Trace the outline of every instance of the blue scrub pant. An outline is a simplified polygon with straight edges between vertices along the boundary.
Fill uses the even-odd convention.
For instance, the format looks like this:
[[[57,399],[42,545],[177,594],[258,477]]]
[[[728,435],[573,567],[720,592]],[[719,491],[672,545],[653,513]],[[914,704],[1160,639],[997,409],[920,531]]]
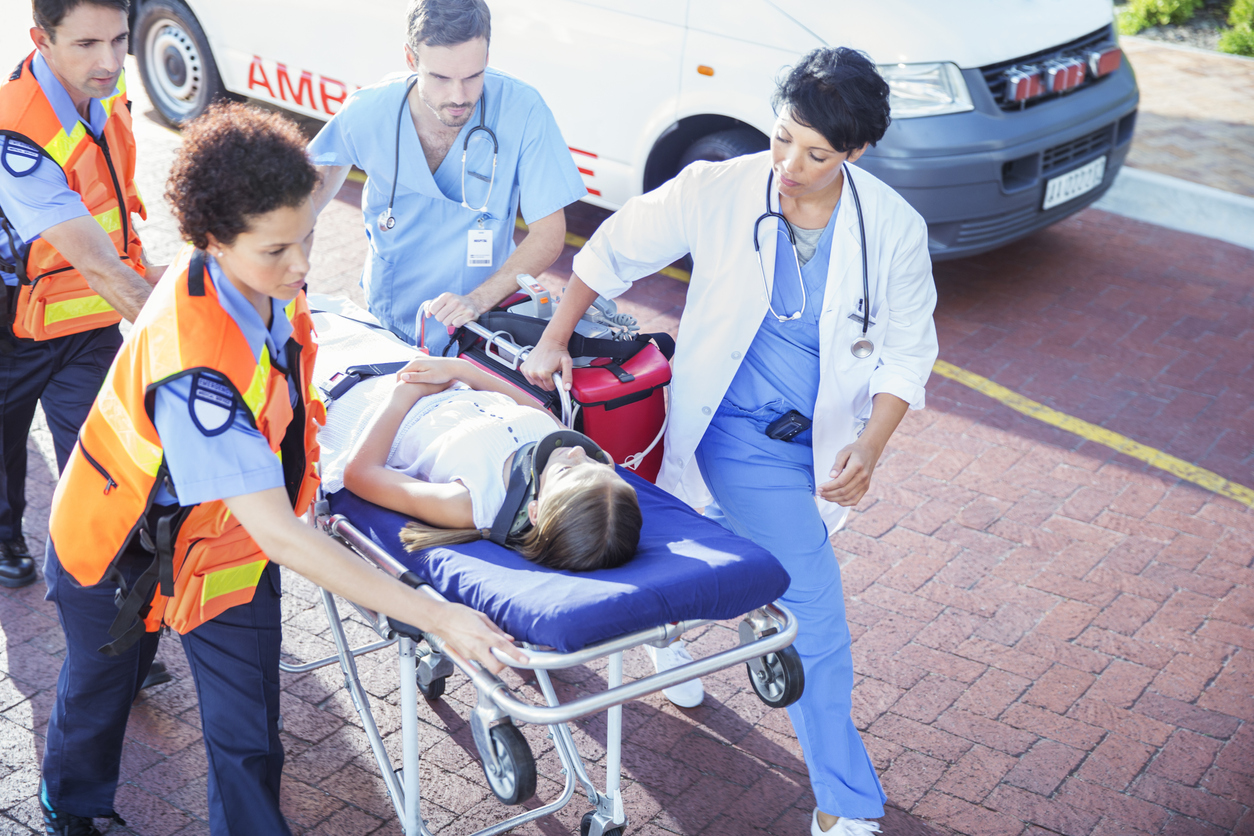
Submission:
[[[781,600],[799,620],[799,633],[793,645],[802,659],[806,680],[802,698],[787,709],[802,748],[819,809],[831,815],[858,818],[882,817],[886,797],[850,713],[853,676],[850,633],[846,620],[839,566],[814,500],[815,484],[808,430],[792,442],[769,439],[763,432],[768,424],[788,410],[773,403],[749,413],[726,402],[720,407],[696,451],[697,464],[723,515],[719,522],[774,554],[791,576],[791,585]]]
[[[25,508],[25,484],[27,469],[27,441],[36,405],[41,401],[54,443],[59,467],[63,471],[78,434],[122,341],[118,326],[111,326],[46,341],[18,340],[8,335],[0,335],[0,415],[0,542],[22,536],[22,519]]]
[[[181,637],[197,689],[207,755],[210,831],[213,836],[244,836],[248,834],[291,834],[279,808],[280,778],[285,755],[278,735],[281,620],[278,567],[270,563],[263,574],[251,603],[234,607]],[[66,636],[67,651],[57,684],[57,697],[49,723],[42,772],[51,806],[61,812],[81,816],[103,817],[112,814],[125,729],[130,708],[155,654],[159,633],[148,633],[120,656],[107,657],[97,649],[109,641],[108,629],[117,613],[112,583],[82,588],[63,570],[50,541],[44,566],[49,599],[55,603]],[[129,585],[145,568],[150,556],[142,551],[124,556],[119,566]]]

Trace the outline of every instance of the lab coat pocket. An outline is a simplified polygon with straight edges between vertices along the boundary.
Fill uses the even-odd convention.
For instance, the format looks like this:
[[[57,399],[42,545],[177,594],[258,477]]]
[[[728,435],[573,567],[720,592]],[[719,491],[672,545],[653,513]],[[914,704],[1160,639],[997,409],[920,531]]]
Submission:
[[[166,610],[165,621],[175,631],[183,634],[212,619],[231,607],[250,602],[268,559],[241,525],[234,525],[218,537],[195,539],[186,545],[182,565],[176,568],[174,598]]]

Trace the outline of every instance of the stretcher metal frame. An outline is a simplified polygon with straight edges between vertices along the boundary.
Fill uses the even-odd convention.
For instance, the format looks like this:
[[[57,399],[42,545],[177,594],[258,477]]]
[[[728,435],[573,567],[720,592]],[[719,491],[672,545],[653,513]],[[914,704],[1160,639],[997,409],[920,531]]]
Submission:
[[[754,689],[769,705],[779,693],[780,666],[771,661],[790,647],[799,629],[795,617],[780,604],[769,604],[746,615],[740,624],[738,646],[632,682],[623,682],[623,651],[645,645],[662,647],[689,631],[715,622],[707,619],[688,620],[638,631],[571,652],[557,652],[523,643],[529,662],[501,658],[514,668],[533,670],[546,704],[540,705],[520,700],[501,679],[453,651],[437,636],[349,602],[383,640],[353,649],[349,644],[333,594],[319,590],[337,654],[305,664],[279,664],[284,673],[305,673],[337,662],[406,836],[431,836],[421,815],[419,776],[418,702],[419,686],[428,687],[458,670],[475,685],[478,700],[469,720],[484,771],[495,793],[498,780],[508,783],[509,753],[496,744],[493,729],[516,722],[547,725],[566,778],[558,798],[476,832],[473,836],[492,836],[563,809],[580,786],[594,809],[583,817],[580,836],[622,836],[628,822],[621,793],[622,703],[741,663],[747,664]],[[402,768],[394,770],[358,676],[355,657],[397,644],[400,666]],[[436,600],[447,600],[341,515],[332,514],[327,499],[320,497],[308,521],[344,544],[371,565]],[[607,710],[605,791],[598,791],[584,767],[567,724],[576,719]],[[547,671],[584,664],[608,658],[607,689],[560,704]],[[498,349],[488,356],[516,369],[529,351],[472,323],[467,326]],[[574,416],[570,398],[554,375],[562,399],[563,425],[570,427]],[[784,683],[788,703],[800,694]]]

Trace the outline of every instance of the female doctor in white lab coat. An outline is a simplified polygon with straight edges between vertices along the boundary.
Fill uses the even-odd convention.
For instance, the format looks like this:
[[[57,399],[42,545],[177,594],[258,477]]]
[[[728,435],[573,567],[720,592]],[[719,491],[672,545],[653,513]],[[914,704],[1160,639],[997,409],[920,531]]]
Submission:
[[[839,569],[829,538],[864,494],[884,447],[908,408],[923,408],[926,381],[938,350],[932,315],[936,300],[924,221],[897,193],[852,163],[882,137],[889,123],[888,87],[863,54],[843,48],[814,50],[779,83],[774,102],[778,115],[769,151],[720,163],[696,163],[651,193],[633,199],[604,223],[574,260],[574,273],[561,305],[523,369],[532,382],[543,386],[559,368],[570,381],[570,356],[564,349],[575,322],[596,295],[618,296],[634,281],[691,252],[694,266],[678,334],[664,461],[657,484],[695,506],[717,504],[730,528],[773,552],[793,580],[783,601],[801,620],[796,646],[806,671],[805,694],[789,711],[803,749],[817,802],[811,832],[847,836],[875,832],[885,797],[850,714],[853,668]]]

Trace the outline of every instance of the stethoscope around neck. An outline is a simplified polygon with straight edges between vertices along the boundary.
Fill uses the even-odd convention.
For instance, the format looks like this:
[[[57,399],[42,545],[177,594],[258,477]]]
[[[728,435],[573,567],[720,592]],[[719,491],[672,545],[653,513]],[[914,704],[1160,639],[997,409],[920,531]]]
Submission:
[[[798,320],[804,312],[807,304],[805,281],[802,276],[795,234],[790,223],[782,213],[771,209],[771,197],[773,189],[773,169],[768,176],[766,191],[766,211],[754,221],[753,242],[768,303],[769,312],[781,323]],[[766,277],[758,235],[758,229],[763,220],[774,219],[782,222],[793,252],[802,296],[801,308],[795,313],[785,316],[775,311],[771,302],[772,291]],[[853,195],[859,229],[862,270],[863,293],[860,307],[862,323],[862,334],[851,345],[851,353],[860,360],[868,357],[874,352],[874,344],[867,336],[869,325],[869,289],[868,262],[864,222],[859,195],[847,164],[842,164],[846,181]]]
[[[461,165],[462,206],[476,212],[484,212],[487,208],[494,184],[499,146],[495,133],[485,125],[486,107],[486,84],[478,102],[479,112],[479,123],[468,132],[464,138]],[[467,154],[470,142],[475,132],[484,131],[493,144],[493,158],[491,174],[488,180],[488,190],[482,206],[478,207],[471,206],[466,199]],[[408,97],[418,80],[416,76],[407,85],[397,113],[395,143],[394,170],[390,195],[387,208],[378,218],[378,227],[381,232],[386,232],[394,228],[396,220],[393,211],[399,169],[400,141],[401,126]],[[483,178],[472,172],[472,176]]]

